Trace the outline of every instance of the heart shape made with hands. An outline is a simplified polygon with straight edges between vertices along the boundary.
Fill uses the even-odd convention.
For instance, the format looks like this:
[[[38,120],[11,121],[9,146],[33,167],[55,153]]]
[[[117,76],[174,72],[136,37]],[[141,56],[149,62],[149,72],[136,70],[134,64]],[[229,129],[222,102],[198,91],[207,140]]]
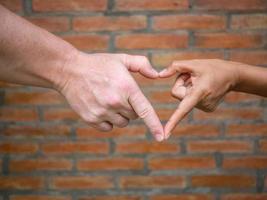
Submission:
[[[176,99],[180,101],[180,104],[186,95],[187,91],[190,90],[191,85],[190,80],[190,74],[187,73],[179,74],[175,72],[173,74],[165,76],[164,73],[159,78],[155,79],[148,79],[139,74],[133,74],[133,75],[139,84],[140,83],[144,85],[154,84],[161,85],[170,85],[174,84],[169,94],[170,99]],[[164,135],[163,136],[159,136],[155,135],[155,137],[157,141],[161,141],[170,137],[171,133],[171,132],[180,121],[184,118],[187,113],[183,114],[178,111],[180,111],[179,106],[178,106],[177,110],[173,112],[163,129],[164,133]],[[157,113],[159,118],[160,120],[159,114],[160,113]],[[175,101],[171,102],[174,103]]]

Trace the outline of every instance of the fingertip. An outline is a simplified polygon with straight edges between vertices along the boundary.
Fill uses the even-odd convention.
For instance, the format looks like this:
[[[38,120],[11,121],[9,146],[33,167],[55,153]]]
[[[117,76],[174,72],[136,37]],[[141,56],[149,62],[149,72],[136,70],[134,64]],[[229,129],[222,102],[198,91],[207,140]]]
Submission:
[[[151,72],[152,78],[158,78],[159,76],[159,72],[157,71],[153,68],[152,68]]]
[[[160,73],[159,71],[159,75],[160,77],[164,77],[166,74],[168,70],[167,69],[163,69]]]
[[[167,123],[164,128],[165,139],[168,139],[170,137],[171,133],[172,129],[173,131],[174,125],[173,124]]]
[[[156,134],[155,137],[158,142],[160,142],[164,140],[164,136],[161,134]]]

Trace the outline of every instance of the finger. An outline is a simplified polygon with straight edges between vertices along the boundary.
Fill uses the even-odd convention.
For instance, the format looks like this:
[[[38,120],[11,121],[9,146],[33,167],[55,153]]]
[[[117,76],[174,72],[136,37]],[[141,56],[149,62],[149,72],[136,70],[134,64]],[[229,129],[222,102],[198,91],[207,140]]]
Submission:
[[[202,95],[202,91],[200,90],[194,90],[196,91],[192,91],[192,93],[188,95],[182,100],[177,109],[173,114],[167,123],[164,129],[164,131],[167,139],[169,137],[171,132],[180,121],[191,111],[200,100]]]
[[[122,109],[118,111],[120,112],[119,113],[126,118],[131,119],[129,120],[134,120],[138,118],[138,115],[132,110],[128,110]]]
[[[177,73],[189,73],[194,71],[194,67],[196,63],[194,61],[190,60],[186,61],[174,61],[171,65],[160,72],[159,73],[159,77],[163,78],[167,78]]]
[[[162,125],[155,111],[150,103],[143,94],[137,86],[135,87],[137,87],[135,92],[132,93],[129,98],[129,102],[139,117],[144,120],[145,123],[150,130],[153,135],[157,141],[162,141],[164,138],[164,133]]]
[[[185,97],[187,89],[185,85],[186,81],[189,79],[190,75],[186,74],[180,74],[182,75],[178,76],[176,81],[172,89],[172,95],[173,97],[178,99],[181,100]]]
[[[128,119],[117,113],[113,113],[108,116],[107,117],[105,120],[110,122],[112,124],[116,126],[121,128],[127,126],[129,123],[129,119]]]
[[[183,100],[186,95],[187,91],[187,88],[183,86],[176,85],[172,88],[172,92],[171,93],[173,97],[181,101]]]
[[[97,124],[91,124],[89,125],[96,129],[100,131],[107,132],[112,130],[113,129],[113,125],[108,122],[101,122]]]
[[[128,69],[129,71],[134,72],[138,72],[148,78],[158,78],[158,73],[152,66],[147,58],[148,57],[142,56],[132,55],[122,54],[123,58],[123,62]]]

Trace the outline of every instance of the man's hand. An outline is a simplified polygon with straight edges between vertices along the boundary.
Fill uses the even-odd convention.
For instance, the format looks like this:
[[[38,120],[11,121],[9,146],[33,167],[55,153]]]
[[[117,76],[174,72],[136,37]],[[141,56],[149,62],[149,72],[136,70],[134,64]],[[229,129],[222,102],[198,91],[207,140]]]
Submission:
[[[160,121],[153,108],[141,91],[129,72],[138,72],[149,78],[158,78],[158,73],[152,67],[146,57],[142,56],[132,56],[124,54],[87,54],[80,52],[76,52],[74,56],[65,64],[60,75],[60,80],[57,81],[56,89],[63,94],[72,108],[91,126],[102,131],[108,131],[112,130],[113,126],[124,127],[128,124],[130,119],[142,118],[156,139],[160,141],[164,139],[163,128]]]
[[[163,78],[169,77],[175,74],[179,74],[178,75],[177,79],[172,89],[172,95],[177,98],[181,101],[177,109],[171,117],[167,123],[164,129],[166,139],[170,136],[171,132],[175,127],[195,106],[200,109],[206,112],[214,111],[222,99],[225,94],[236,86],[239,80],[238,66],[242,64],[227,61],[219,60],[192,60],[190,61],[179,61],[173,62],[171,66],[161,72],[160,72],[159,76]]]

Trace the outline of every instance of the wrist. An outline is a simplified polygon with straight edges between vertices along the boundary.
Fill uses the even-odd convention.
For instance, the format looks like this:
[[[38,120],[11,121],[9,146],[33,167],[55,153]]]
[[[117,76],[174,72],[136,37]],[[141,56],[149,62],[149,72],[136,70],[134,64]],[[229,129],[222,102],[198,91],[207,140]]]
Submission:
[[[63,88],[71,77],[74,71],[73,69],[77,67],[76,61],[79,53],[79,51],[75,48],[71,46],[64,50],[64,53],[58,57],[57,61],[57,65],[53,74],[51,77],[52,90],[53,88],[59,92],[61,92]]]
[[[241,63],[232,62],[230,61],[226,61],[227,63],[228,68],[229,66],[229,73],[230,71],[229,77],[231,77],[230,82],[229,92],[230,91],[238,91],[239,86],[241,81],[241,75],[242,77],[241,71],[242,73],[242,68]]]
[[[61,86],[65,80],[66,78],[66,67],[73,59],[78,53],[78,50],[68,43],[64,41],[61,41],[60,43],[53,45],[49,49],[49,50],[44,52],[49,52],[36,60],[33,60],[29,65],[31,69],[30,70],[34,73],[36,77],[42,80],[42,84],[39,86],[50,88],[59,91]]]

